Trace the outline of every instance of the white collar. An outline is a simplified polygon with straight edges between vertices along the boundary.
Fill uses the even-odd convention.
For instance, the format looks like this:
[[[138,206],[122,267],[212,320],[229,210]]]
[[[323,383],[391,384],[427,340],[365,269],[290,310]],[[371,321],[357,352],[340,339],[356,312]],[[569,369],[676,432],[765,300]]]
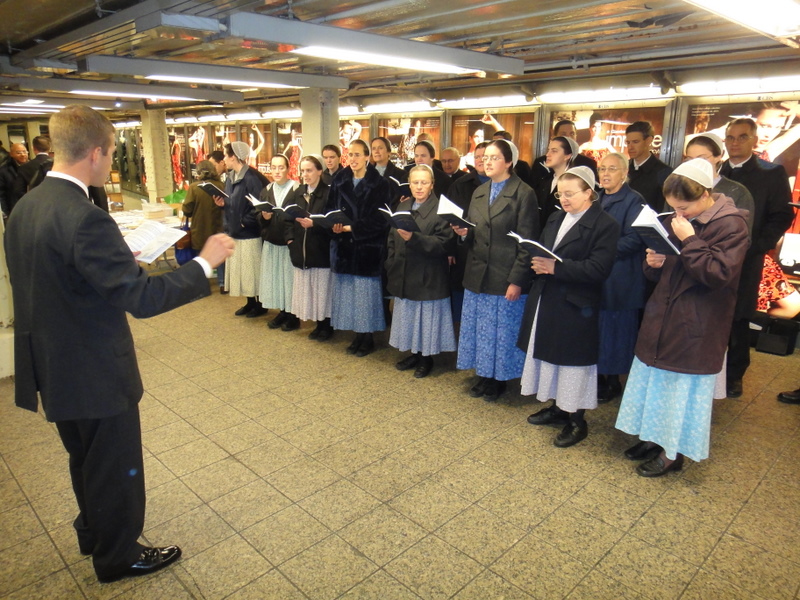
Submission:
[[[639,163],[635,160],[633,161],[634,163],[634,168],[637,170],[643,165],[652,157],[652,153],[648,153],[648,157],[643,161]]]
[[[61,179],[69,181],[79,186],[84,192],[89,199],[89,195],[88,188],[85,183],[72,176],[64,173],[51,170],[45,175],[48,177],[52,177]]]

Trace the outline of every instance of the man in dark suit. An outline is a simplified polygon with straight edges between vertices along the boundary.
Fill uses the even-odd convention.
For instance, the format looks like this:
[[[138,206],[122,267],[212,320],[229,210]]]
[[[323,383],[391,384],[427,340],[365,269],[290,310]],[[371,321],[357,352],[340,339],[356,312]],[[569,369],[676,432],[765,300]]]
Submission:
[[[774,248],[792,222],[791,193],[787,175],[783,167],[756,157],[753,152],[757,141],[757,125],[751,118],[740,118],[732,121],[727,125],[725,143],[730,158],[721,167],[720,174],[745,186],[753,196],[754,210],[751,243],[743,264],[727,357],[727,396],[735,399],[743,394],[742,379],[750,363],[749,323],[756,307],[765,253]]]
[[[628,155],[630,159],[629,166],[628,182],[631,188],[640,193],[651,208],[657,212],[663,211],[665,206],[665,200],[662,190],[665,181],[673,169],[652,154],[651,149],[655,134],[652,125],[646,121],[637,121],[626,127],[626,146]]]
[[[450,179],[450,185],[459,178],[467,174],[466,172],[460,169],[461,155],[459,151],[454,147],[448,147],[442,151],[441,156],[442,170]]]
[[[36,136],[32,141],[32,146],[35,153],[35,157],[19,167],[18,176],[22,178],[25,191],[28,191],[42,182],[46,173],[52,168],[53,160],[50,156],[51,145],[49,137],[45,136]]]
[[[8,223],[5,245],[15,310],[15,401],[19,407],[37,412],[39,396],[48,421],[54,422],[69,456],[69,468],[79,512],[74,524],[81,553],[91,554],[98,580],[107,581],[154,572],[180,557],[179,547],[147,548],[138,543],[144,523],[145,493],[138,405],[143,389],[126,312],[138,318],[153,316],[208,295],[210,270],[232,253],[233,242],[225,236],[213,236],[195,260],[170,273],[152,278],[138,265],[110,215],[90,202],[88,186],[102,186],[108,176],[114,147],[114,128],[104,116],[88,107],[71,105],[52,116],[49,125],[56,161],[44,181],[19,201]]]
[[[25,146],[20,143],[11,144],[10,151],[10,155],[7,159],[0,167],[0,209],[5,217],[9,216],[14,207],[21,197],[25,194],[26,190],[23,180],[19,176],[19,168],[29,161],[29,155]]]

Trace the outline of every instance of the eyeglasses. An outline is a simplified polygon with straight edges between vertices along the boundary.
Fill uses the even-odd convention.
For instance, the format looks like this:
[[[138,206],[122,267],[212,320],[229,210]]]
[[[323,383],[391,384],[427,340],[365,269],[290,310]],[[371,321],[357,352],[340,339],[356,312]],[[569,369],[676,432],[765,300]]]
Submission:
[[[505,159],[502,156],[498,155],[492,155],[488,156],[484,156],[481,160],[485,163],[488,162],[495,162],[500,161]]]
[[[611,166],[612,167],[600,167],[597,169],[599,173],[603,173],[607,172],[612,174],[617,172],[621,170],[619,167],[615,167]]]
[[[736,137],[729,135],[725,137],[725,142],[730,143],[738,142],[741,143],[745,143],[749,140],[753,138],[753,136],[745,134],[743,134]]]
[[[563,198],[567,200],[571,200],[574,197],[581,193],[584,193],[589,190],[574,192],[555,192],[554,194],[555,198],[559,200]]]

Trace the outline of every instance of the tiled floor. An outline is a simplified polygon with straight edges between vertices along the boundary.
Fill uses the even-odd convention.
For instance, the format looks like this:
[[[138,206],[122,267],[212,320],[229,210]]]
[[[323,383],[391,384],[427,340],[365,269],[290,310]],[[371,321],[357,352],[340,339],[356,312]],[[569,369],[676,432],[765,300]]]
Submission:
[[[240,300],[218,294],[159,318],[132,322],[147,392],[141,404],[148,497],[145,541],[155,544],[179,543],[185,554],[176,566],[149,578],[99,585],[88,560],[79,555],[71,525],[76,509],[67,474],[66,458],[53,428],[39,416],[12,407],[13,381],[0,380],[0,596],[8,598],[252,599],[415,598],[733,599],[791,599],[800,597],[800,407],[778,404],[775,393],[800,386],[800,355],[778,357],[754,352],[743,399],[715,403],[711,459],[659,480],[642,480],[621,453],[633,441],[613,428],[618,402],[590,413],[590,438],[576,447],[560,450],[551,445],[556,429],[531,427],[524,420],[535,406],[514,391],[494,405],[467,396],[470,374],[453,371],[453,356],[422,381],[392,368],[399,354],[387,347],[363,359],[346,355],[344,334],[324,345],[305,338],[310,326],[291,334],[267,329],[264,320],[233,317]]]

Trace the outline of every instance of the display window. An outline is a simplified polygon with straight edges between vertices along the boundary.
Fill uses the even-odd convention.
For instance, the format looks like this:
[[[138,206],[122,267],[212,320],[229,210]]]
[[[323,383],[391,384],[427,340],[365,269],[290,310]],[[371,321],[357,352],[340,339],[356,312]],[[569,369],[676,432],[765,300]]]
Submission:
[[[509,112],[486,111],[473,113],[453,115],[451,119],[451,145],[459,150],[462,154],[462,170],[468,165],[474,165],[473,154],[476,146],[484,141],[490,141],[495,133],[502,130],[509,132],[520,153],[519,158],[530,164],[533,159],[533,144],[535,133],[534,112]]]
[[[392,146],[391,150],[394,162],[401,168],[414,162],[414,148],[418,141],[426,140],[432,143],[437,151],[437,157],[441,149],[440,145],[441,133],[441,117],[419,116],[412,116],[404,115],[395,117],[383,117],[378,120],[379,131],[377,135],[388,138]]]

